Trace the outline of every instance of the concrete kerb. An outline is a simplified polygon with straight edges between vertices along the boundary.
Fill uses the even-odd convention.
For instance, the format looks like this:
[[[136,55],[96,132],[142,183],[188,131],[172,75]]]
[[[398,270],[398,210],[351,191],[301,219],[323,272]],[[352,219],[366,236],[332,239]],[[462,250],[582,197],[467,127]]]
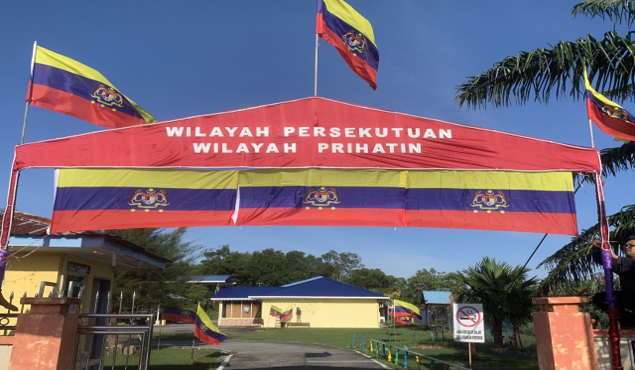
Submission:
[[[221,364],[217,369],[218,370],[222,370],[226,367],[230,360],[233,355],[233,354],[226,356]]]
[[[392,368],[378,361],[371,356],[367,354],[355,350],[355,352],[369,359],[375,363],[381,366],[386,369],[390,369]]]

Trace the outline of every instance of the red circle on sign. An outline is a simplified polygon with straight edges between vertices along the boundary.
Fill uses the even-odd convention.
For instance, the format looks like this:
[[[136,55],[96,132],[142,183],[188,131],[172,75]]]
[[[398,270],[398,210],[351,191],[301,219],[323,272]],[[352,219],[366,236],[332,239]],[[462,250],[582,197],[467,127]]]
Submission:
[[[456,317],[457,322],[462,326],[467,327],[474,327],[478,325],[481,321],[481,315],[479,311],[473,307],[469,306],[463,306],[457,310]],[[477,319],[473,320],[471,316],[464,312],[462,311],[465,309],[471,309],[476,313]],[[462,313],[472,324],[467,323],[463,323],[459,317],[459,316]]]

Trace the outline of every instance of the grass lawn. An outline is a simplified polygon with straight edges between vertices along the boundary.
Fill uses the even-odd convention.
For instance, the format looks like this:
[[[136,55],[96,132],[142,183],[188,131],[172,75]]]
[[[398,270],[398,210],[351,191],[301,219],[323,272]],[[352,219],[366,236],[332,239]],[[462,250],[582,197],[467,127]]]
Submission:
[[[363,336],[365,340],[364,346],[365,351],[369,351],[369,340],[373,339],[400,347],[406,346],[412,351],[459,365],[467,367],[468,359],[467,344],[455,343],[446,332],[444,340],[436,340],[433,346],[429,331],[424,331],[414,326],[397,328],[395,331],[386,329],[322,329],[318,328],[304,329],[265,329],[257,332],[241,333],[229,333],[227,338],[235,340],[276,341],[288,341],[325,344],[345,348],[353,348],[353,334],[355,334],[354,348],[360,351]],[[520,370],[534,370],[538,369],[537,357],[518,353],[502,354],[493,354],[489,352],[491,345],[485,344],[477,344],[478,359],[473,362],[473,370],[480,370],[490,369],[497,370],[509,369]],[[192,340],[192,333],[177,333],[167,334],[161,334],[161,340]],[[524,346],[535,346],[531,337],[522,337]],[[408,360],[408,368],[416,369],[415,357],[411,356]],[[424,370],[430,368],[429,360],[421,359],[421,363]],[[403,351],[400,351],[399,367],[403,369]],[[436,364],[434,369],[442,369],[441,364]],[[157,339],[157,331],[153,339]],[[394,361],[395,350],[392,355]]]
[[[150,359],[150,369],[155,370],[203,370],[216,369],[221,363],[223,354],[215,350],[208,350],[204,349],[198,350],[194,350],[192,359],[192,349],[166,348],[157,351],[155,347],[152,351]],[[135,355],[131,355],[128,359],[128,370],[137,370],[139,358],[138,351]],[[115,370],[123,370],[125,367],[125,356],[119,355],[116,357]],[[106,357],[104,369],[111,369],[112,363],[112,357]]]

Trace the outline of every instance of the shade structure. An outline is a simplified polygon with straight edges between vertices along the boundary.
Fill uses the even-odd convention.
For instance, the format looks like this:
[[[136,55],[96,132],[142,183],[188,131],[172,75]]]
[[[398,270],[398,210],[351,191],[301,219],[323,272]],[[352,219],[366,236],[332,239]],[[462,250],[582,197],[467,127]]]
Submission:
[[[302,168],[306,167],[351,168],[430,169],[595,172],[600,172],[599,152],[595,149],[564,144],[492,130],[393,112],[316,97],[275,104],[125,128],[102,131],[26,144],[16,147],[15,169],[42,167],[145,167],[234,168],[239,167],[262,168]]]

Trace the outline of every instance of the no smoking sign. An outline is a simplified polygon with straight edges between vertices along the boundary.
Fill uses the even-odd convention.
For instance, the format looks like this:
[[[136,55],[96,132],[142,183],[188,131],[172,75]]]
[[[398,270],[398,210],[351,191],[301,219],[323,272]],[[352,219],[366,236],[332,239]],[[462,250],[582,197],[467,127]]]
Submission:
[[[482,304],[466,304],[453,304],[454,332],[454,340],[458,342],[468,342],[485,343],[485,337],[483,321],[483,309]]]

